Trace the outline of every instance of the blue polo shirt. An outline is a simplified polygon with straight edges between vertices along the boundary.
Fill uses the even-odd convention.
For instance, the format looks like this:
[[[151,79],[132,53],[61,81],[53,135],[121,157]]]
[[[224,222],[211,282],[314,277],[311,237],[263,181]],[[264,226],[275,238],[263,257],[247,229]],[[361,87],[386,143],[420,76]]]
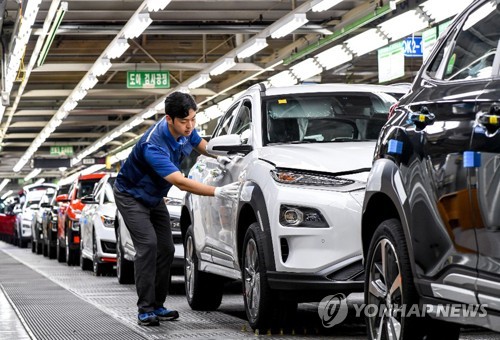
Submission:
[[[153,208],[159,204],[167,194],[172,184],[165,180],[164,177],[180,170],[180,164],[184,158],[190,154],[193,148],[197,146],[202,140],[195,129],[189,137],[181,137],[177,140],[171,135],[165,117],[149,129],[136,144],[121,169],[115,181],[115,186],[119,191],[128,193],[147,207]]]

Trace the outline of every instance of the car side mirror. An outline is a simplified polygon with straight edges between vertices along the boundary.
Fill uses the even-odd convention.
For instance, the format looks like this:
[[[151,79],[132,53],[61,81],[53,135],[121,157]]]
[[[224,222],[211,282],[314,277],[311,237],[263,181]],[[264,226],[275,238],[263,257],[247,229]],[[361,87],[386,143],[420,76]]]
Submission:
[[[69,202],[70,200],[68,198],[68,194],[61,194],[56,197],[56,202]]]
[[[93,195],[88,195],[83,197],[82,196],[81,202],[85,204],[98,204],[98,203]]]
[[[215,137],[210,140],[207,145],[207,152],[210,154],[220,156],[232,155],[240,153],[245,155],[251,152],[253,150],[252,145],[242,144],[241,136],[236,134],[227,135]]]

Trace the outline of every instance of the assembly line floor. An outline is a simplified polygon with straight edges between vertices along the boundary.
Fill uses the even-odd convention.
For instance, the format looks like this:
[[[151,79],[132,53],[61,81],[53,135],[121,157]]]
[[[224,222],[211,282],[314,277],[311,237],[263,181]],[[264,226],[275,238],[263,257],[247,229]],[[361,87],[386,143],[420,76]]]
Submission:
[[[71,267],[32,253],[30,249],[22,249],[0,241],[0,340],[35,339],[117,339],[121,340],[134,339],[237,339],[256,338],[256,334],[251,329],[246,321],[242,298],[235,287],[229,286],[224,296],[221,307],[215,312],[199,312],[191,310],[185,299],[182,277],[174,277],[171,293],[167,300],[166,307],[180,311],[180,319],[172,322],[162,322],[159,327],[145,327],[137,325],[135,285],[120,285],[115,276],[95,277],[91,272],[83,271],[78,267]],[[330,329],[322,329],[315,304],[300,304],[295,329],[286,331],[282,334],[260,334],[259,338],[294,339],[313,338],[366,339],[365,326],[363,320],[352,319]],[[461,339],[500,339],[500,334],[474,329],[466,329],[462,334]]]

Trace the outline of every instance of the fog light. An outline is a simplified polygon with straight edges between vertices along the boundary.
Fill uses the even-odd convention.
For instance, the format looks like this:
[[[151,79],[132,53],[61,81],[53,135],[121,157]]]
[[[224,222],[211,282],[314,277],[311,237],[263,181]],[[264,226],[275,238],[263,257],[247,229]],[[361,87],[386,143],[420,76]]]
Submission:
[[[291,208],[284,211],[284,219],[286,224],[296,225],[303,221],[303,216],[302,212],[297,209]]]
[[[306,207],[295,206],[281,205],[280,209],[280,213],[279,220],[280,224],[284,226],[295,227],[320,228],[327,228],[329,227],[321,213],[317,209]]]

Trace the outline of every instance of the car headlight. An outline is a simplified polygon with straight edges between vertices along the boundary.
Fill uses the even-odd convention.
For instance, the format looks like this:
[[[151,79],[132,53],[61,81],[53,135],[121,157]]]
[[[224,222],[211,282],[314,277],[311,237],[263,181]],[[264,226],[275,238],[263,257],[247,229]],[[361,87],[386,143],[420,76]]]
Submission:
[[[71,229],[75,231],[78,231],[80,228],[80,224],[79,220],[73,220],[69,223],[71,223]]]
[[[327,228],[329,227],[325,219],[322,215],[317,209],[306,207],[286,205],[280,205],[280,211],[279,220],[280,224],[286,227],[295,227],[318,228]]]
[[[352,184],[356,181],[332,175],[327,174],[310,172],[297,170],[285,169],[276,168],[278,169],[271,170],[271,175],[274,180],[279,183],[286,184],[302,185],[317,186],[344,186]]]
[[[101,220],[104,226],[110,228],[114,228],[114,218],[105,215],[101,215]]]

